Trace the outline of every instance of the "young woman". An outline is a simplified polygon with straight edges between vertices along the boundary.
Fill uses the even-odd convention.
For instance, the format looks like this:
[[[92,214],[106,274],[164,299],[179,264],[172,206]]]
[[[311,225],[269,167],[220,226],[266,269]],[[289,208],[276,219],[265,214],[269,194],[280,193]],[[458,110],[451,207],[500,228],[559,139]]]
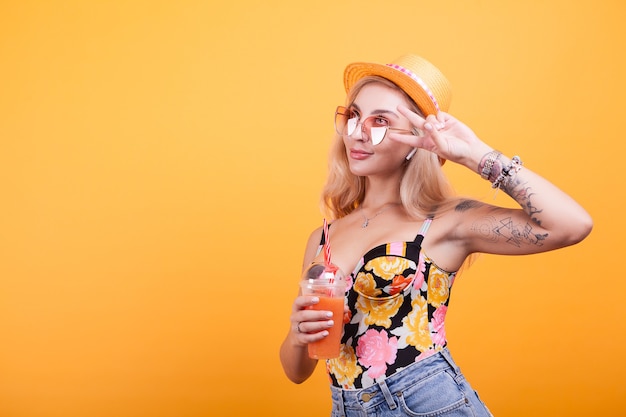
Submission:
[[[345,320],[340,357],[325,361],[332,388],[333,416],[490,416],[489,412],[465,379],[447,349],[444,323],[454,277],[472,253],[519,255],[543,252],[578,243],[590,233],[593,223],[587,212],[565,193],[524,165],[519,157],[505,156],[479,139],[471,129],[446,112],[450,102],[450,84],[439,70],[421,57],[407,54],[390,64],[354,63],[345,68],[344,81],[348,95],[345,106],[337,109],[334,122],[338,133],[331,152],[329,177],[323,192],[323,201],[331,222],[328,230],[333,262],[347,275],[346,319],[306,308],[318,302],[316,297],[298,295],[293,304],[289,331],[279,352],[285,374],[298,384],[309,378],[318,363],[307,355],[307,344],[325,338],[333,320]],[[521,207],[514,210],[454,196],[440,167],[447,161],[464,166],[510,196]],[[322,228],[312,232],[305,251],[304,266],[322,261]]]

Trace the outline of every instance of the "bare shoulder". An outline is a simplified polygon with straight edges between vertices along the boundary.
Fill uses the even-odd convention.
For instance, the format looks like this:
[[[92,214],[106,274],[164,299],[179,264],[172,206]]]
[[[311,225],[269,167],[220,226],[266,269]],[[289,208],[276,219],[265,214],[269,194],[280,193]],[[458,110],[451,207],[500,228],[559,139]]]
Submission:
[[[321,226],[316,228],[310,233],[306,246],[302,265],[303,269],[310,264],[314,260],[318,250],[321,241],[323,228]]]
[[[474,199],[464,198],[457,198],[449,202],[434,214],[434,221],[437,225],[437,229],[441,230],[446,237],[453,239],[458,239],[462,238],[459,228],[465,224],[473,223],[471,219],[483,216],[495,207]]]
[[[434,218],[423,245],[425,253],[441,268],[450,272],[457,271],[472,252],[472,247],[468,244],[471,240],[469,231],[479,218],[485,217],[492,207],[477,200],[466,198],[459,198],[449,202],[434,213]]]

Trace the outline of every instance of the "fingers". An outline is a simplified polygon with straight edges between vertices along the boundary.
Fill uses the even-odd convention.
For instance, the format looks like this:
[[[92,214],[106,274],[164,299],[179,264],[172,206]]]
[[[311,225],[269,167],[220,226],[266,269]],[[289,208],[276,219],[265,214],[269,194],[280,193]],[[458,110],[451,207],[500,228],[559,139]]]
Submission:
[[[399,105],[397,108],[400,113],[407,118],[410,122],[418,131],[422,131],[426,130],[429,133],[443,129],[446,127],[446,123],[450,118],[449,114],[444,112],[440,112],[435,115],[428,115],[425,119],[405,106]],[[422,134],[417,137],[422,137],[425,135]],[[400,135],[393,135],[396,137],[400,137]]]
[[[438,131],[444,129],[446,126],[447,116],[444,112],[440,112],[436,115],[429,115],[426,119],[424,125],[424,129],[430,132]]]
[[[292,326],[292,330],[303,344],[314,342],[328,336],[328,330],[334,323],[332,311],[317,310],[311,308],[320,301],[318,297],[304,296],[299,296],[294,303],[294,311],[291,318]],[[340,316],[339,320],[343,319]]]
[[[400,104],[397,108],[400,113],[405,117],[415,126],[419,129],[422,129],[425,121],[425,119],[405,106],[401,105]]]
[[[423,129],[425,123],[431,123],[434,127],[438,129],[442,129],[447,121],[451,119],[451,117],[448,113],[440,111],[435,115],[428,115],[425,119],[418,114],[412,111],[407,107],[400,104],[396,109],[404,116],[415,126],[419,129]]]
[[[429,115],[425,124],[424,123],[424,128],[435,146],[431,150],[438,154],[445,148],[445,141],[442,136],[441,132],[445,127],[445,123],[438,120],[436,116],[432,115]]]
[[[331,319],[325,318],[324,320],[316,321],[301,321],[295,323],[295,332],[302,336],[306,338],[307,342],[309,343],[313,341],[321,339],[329,335],[328,329],[332,327],[335,322]]]

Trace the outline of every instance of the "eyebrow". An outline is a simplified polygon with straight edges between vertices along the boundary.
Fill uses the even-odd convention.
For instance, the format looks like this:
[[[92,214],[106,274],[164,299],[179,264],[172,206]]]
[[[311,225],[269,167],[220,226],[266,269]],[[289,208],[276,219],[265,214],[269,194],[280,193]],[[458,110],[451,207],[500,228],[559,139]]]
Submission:
[[[387,115],[391,115],[395,117],[396,119],[400,119],[400,117],[394,112],[390,110],[382,109],[377,109],[370,113],[372,115],[381,115],[379,114]],[[350,106],[355,108],[359,111],[361,111],[360,107],[354,103]]]

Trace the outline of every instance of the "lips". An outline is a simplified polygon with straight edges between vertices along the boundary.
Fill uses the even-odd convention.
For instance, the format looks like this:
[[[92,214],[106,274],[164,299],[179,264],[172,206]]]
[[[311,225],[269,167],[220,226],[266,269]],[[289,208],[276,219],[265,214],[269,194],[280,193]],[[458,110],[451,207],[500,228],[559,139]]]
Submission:
[[[357,160],[363,160],[367,158],[372,155],[372,153],[357,149],[350,149],[349,153],[350,157],[351,158]]]

